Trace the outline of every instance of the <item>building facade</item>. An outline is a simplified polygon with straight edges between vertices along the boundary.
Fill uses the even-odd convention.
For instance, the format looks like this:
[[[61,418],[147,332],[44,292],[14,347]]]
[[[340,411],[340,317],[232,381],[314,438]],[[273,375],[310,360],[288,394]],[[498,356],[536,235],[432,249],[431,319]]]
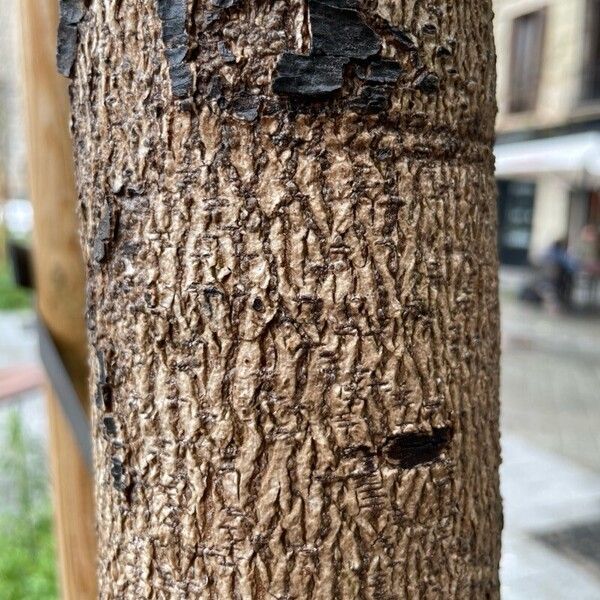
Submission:
[[[499,194],[499,245],[501,260],[504,264],[523,265],[535,262],[552,243],[560,239],[567,240],[570,248],[576,248],[582,230],[600,227],[600,0],[494,0],[496,39],[498,54],[498,94],[499,108],[496,151]]]
[[[0,202],[7,199],[27,198],[27,173],[22,94],[20,80],[22,72],[20,51],[19,0],[0,0],[0,21],[3,25],[0,29]]]

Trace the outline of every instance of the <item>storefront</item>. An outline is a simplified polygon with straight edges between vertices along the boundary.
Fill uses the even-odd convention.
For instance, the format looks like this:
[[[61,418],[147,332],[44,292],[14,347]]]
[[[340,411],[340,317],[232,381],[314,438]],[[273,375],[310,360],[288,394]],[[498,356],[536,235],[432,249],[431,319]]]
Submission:
[[[577,246],[582,230],[600,227],[600,132],[589,132],[527,141],[498,144],[495,149],[499,195],[499,248],[501,263],[509,265],[526,265],[535,261],[550,244],[560,239],[567,239],[571,248]]]

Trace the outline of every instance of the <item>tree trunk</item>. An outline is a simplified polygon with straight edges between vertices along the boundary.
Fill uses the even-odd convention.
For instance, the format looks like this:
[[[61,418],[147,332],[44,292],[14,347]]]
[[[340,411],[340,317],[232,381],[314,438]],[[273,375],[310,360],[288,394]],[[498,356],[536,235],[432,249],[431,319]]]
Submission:
[[[495,186],[493,174],[494,66],[491,0],[159,0],[64,1],[59,46],[59,67],[72,75],[73,128],[88,273],[88,315],[94,358],[96,492],[100,543],[99,583],[102,598],[301,599],[497,599],[501,512],[498,484],[498,325]]]

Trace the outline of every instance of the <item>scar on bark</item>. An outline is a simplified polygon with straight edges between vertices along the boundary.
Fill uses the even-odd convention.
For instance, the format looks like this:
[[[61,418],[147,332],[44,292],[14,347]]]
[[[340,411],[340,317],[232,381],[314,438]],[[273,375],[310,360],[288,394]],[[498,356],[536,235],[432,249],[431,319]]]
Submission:
[[[408,469],[437,460],[448,445],[452,436],[452,431],[450,427],[435,428],[431,433],[421,432],[413,432],[401,434],[389,437],[384,444],[383,451],[384,456],[392,463],[402,468]]]
[[[357,75],[364,83],[358,96],[352,102],[352,106],[372,112],[378,112],[386,107],[390,85],[398,80],[402,72],[400,65],[393,61],[380,59],[382,42],[378,34],[366,24],[359,13],[357,0],[308,0],[311,37],[311,49],[308,55],[286,52],[281,55],[273,76],[273,91],[277,94],[290,96],[304,100],[323,100],[342,89],[344,81],[344,70],[350,63],[359,65]]]
[[[308,55],[286,52],[281,55],[273,74],[272,90],[279,95],[286,95],[293,99],[305,102],[322,101],[329,99],[342,89],[349,65],[355,65],[355,75],[362,82],[357,95],[349,100],[348,107],[357,111],[371,114],[384,112],[388,107],[393,87],[405,73],[399,63],[382,57],[382,35],[401,51],[416,55],[419,49],[418,40],[410,33],[386,23],[382,23],[382,33],[377,33],[365,23],[360,13],[358,0],[308,0],[308,9],[311,37],[311,49]],[[413,78],[412,87],[428,95],[438,93],[440,80],[437,74],[421,67]],[[426,24],[420,33],[425,36],[435,35],[437,28],[431,24]],[[447,48],[442,48],[438,56],[449,56],[452,52]],[[414,56],[412,62],[421,63]]]

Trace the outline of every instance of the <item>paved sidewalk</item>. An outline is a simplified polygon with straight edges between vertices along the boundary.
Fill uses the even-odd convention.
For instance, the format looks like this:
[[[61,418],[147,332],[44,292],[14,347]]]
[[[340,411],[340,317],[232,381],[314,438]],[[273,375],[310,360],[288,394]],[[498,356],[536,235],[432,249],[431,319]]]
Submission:
[[[503,448],[502,486],[505,505],[505,525],[502,567],[503,600],[600,600],[600,317],[552,315],[504,296],[502,304],[503,355],[502,360],[502,414]]]
[[[0,311],[0,368],[10,367],[27,363],[39,363],[37,352],[37,336],[35,316],[32,311],[25,310],[21,311]]]
[[[519,435],[533,444],[571,459],[576,463],[600,473],[600,317],[580,316],[550,315],[539,309],[504,298],[502,306],[503,349],[502,364],[502,401],[503,429]]]
[[[505,525],[501,568],[502,596],[504,600],[598,600],[600,596],[600,573],[597,566],[578,551],[577,543],[559,552],[550,542],[554,539],[563,537],[570,531],[581,532],[600,523],[600,476],[565,459],[539,449],[511,433],[504,433],[503,440],[502,490],[504,499]],[[596,553],[600,551],[600,546],[595,546]]]

